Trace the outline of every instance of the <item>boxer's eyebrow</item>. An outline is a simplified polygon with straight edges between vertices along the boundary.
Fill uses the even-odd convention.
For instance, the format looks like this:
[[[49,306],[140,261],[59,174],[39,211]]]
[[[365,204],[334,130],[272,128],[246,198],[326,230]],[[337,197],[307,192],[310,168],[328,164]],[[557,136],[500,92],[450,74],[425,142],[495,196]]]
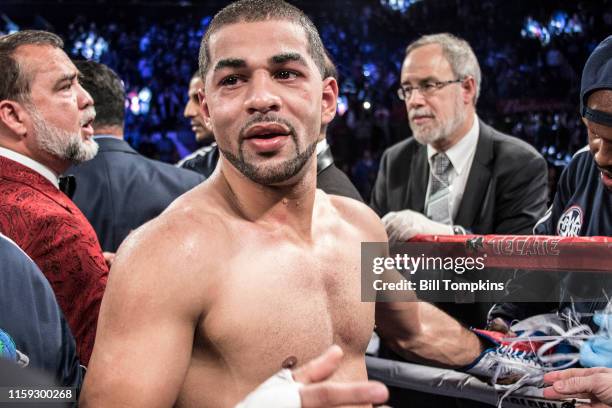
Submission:
[[[222,59],[218,61],[214,68],[215,72],[225,68],[235,68],[233,69],[241,68],[245,68],[247,65],[245,60],[244,59],[234,58],[229,58],[225,59]]]
[[[298,53],[293,53],[289,52],[287,53],[283,53],[272,56],[269,60],[269,63],[276,65],[280,65],[284,64],[288,62],[296,62],[303,66],[307,66],[305,59]]]

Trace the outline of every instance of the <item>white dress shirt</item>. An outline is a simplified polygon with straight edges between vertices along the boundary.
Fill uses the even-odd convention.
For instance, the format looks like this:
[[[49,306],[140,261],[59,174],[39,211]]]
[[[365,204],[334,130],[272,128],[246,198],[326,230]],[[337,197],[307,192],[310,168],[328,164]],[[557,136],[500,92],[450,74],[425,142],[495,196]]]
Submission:
[[[0,156],[7,158],[25,166],[33,170],[41,175],[50,181],[55,187],[59,189],[58,177],[52,170],[40,163],[28,157],[16,152],[6,148],[0,147]]]

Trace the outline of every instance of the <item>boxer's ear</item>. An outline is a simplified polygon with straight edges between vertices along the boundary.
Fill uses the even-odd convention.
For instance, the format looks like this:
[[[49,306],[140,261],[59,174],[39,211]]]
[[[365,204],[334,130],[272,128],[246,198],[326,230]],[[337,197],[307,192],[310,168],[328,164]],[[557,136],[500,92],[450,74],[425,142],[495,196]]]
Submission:
[[[337,81],[333,77],[329,77],[323,80],[322,102],[321,107],[322,112],[321,121],[321,125],[324,126],[328,124],[332,121],[336,114],[338,93],[339,93]]]
[[[200,110],[203,117],[205,121],[206,122],[210,120],[210,116],[207,101],[206,95],[203,88],[199,88],[197,92],[198,96]]]
[[[5,100],[0,101],[0,123],[14,134],[23,137],[27,134],[29,123],[31,123],[31,119],[29,114],[22,104],[15,101],[5,99]]]
[[[205,92],[203,88],[198,90],[199,107],[201,115],[205,125],[207,126],[210,131],[212,131],[213,127],[208,104],[208,100]]]

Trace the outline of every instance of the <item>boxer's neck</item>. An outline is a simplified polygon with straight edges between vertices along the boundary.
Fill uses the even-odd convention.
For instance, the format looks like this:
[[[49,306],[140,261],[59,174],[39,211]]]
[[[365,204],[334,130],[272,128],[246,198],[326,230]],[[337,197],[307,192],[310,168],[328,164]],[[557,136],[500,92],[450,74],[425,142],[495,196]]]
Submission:
[[[312,228],[313,211],[316,193],[316,162],[314,154],[300,173],[287,183],[281,186],[267,186],[256,183],[243,175],[237,169],[222,158],[220,158],[220,170],[217,174],[223,193],[239,215],[246,219],[262,225],[291,227],[303,235],[310,235]]]

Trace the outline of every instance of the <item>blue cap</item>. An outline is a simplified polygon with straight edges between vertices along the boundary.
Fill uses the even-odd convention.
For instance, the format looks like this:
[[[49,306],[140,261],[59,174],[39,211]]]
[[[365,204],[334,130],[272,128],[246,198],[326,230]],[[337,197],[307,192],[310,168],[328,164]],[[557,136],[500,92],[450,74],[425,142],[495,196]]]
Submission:
[[[612,114],[597,110],[593,110],[587,107],[587,99],[591,92],[601,89],[612,89],[612,36],[609,36],[598,45],[589,57],[586,63],[582,74],[580,98],[581,108],[581,115],[590,120],[608,126],[612,126]]]

